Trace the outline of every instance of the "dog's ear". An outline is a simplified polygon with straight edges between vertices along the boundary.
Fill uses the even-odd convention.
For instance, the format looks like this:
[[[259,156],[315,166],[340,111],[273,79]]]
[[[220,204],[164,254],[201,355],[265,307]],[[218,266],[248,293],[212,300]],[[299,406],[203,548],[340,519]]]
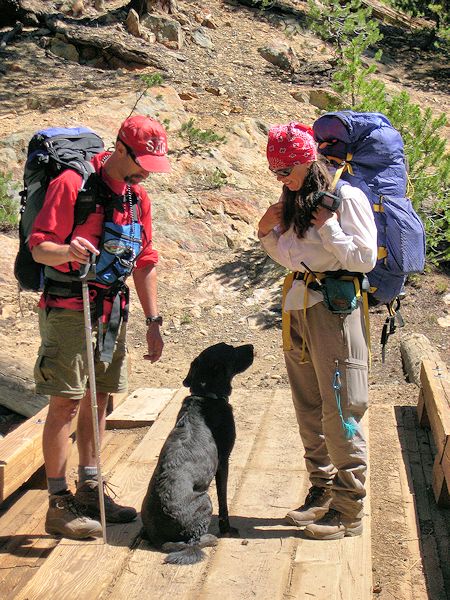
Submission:
[[[196,358],[191,364],[187,375],[183,382],[183,386],[190,388],[192,384],[197,366],[198,361]]]
[[[252,365],[254,358],[254,347],[251,343],[234,348],[234,370],[235,374],[244,372],[247,369]]]

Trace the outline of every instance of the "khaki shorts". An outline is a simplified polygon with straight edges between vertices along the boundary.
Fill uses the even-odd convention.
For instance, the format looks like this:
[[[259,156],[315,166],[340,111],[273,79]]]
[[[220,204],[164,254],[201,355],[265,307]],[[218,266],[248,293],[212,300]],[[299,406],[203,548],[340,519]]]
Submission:
[[[86,349],[84,318],[84,312],[59,308],[39,309],[39,323],[41,338],[41,344],[34,370],[34,374],[37,393],[46,395],[59,396],[78,400],[84,397],[88,383],[88,365]],[[128,379],[126,337],[126,323],[122,321],[116,341],[113,356],[111,363],[100,362],[95,356],[96,390],[101,393],[112,393],[123,392],[127,391]],[[93,323],[93,343],[96,344],[97,328]]]

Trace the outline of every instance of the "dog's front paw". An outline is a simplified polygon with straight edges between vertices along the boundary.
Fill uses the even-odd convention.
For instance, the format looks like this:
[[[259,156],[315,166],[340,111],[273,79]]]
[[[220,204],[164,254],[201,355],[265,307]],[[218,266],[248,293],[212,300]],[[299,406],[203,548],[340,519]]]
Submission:
[[[234,538],[240,537],[239,531],[237,528],[230,526],[226,527],[228,528],[222,527],[220,529],[220,536],[223,537],[229,537],[227,538],[236,537]]]

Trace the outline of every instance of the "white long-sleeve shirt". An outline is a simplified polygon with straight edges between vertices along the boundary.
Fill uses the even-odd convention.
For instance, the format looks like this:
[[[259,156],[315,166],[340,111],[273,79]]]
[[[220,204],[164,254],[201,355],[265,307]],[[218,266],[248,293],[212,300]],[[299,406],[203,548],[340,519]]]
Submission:
[[[371,206],[365,194],[357,188],[345,184],[340,187],[339,194],[342,199],[337,219],[328,219],[318,230],[313,226],[309,227],[303,238],[299,238],[294,231],[293,225],[283,234],[277,226],[260,240],[269,257],[292,271],[306,271],[300,262],[304,262],[313,272],[335,271],[342,269],[355,272],[366,273],[374,268],[377,258],[377,231]],[[287,294],[284,307],[285,311],[303,309],[305,286],[302,280],[294,280],[291,290]],[[308,288],[307,308],[323,300],[323,294]]]

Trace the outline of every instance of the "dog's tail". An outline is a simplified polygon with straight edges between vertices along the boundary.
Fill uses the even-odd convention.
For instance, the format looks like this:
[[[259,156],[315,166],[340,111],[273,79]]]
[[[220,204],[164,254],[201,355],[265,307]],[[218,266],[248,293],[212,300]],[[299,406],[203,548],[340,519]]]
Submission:
[[[205,554],[201,548],[197,545],[193,545],[191,546],[187,546],[183,549],[178,551],[172,552],[165,557],[164,563],[173,564],[183,565],[194,564],[200,562],[205,559]]]

